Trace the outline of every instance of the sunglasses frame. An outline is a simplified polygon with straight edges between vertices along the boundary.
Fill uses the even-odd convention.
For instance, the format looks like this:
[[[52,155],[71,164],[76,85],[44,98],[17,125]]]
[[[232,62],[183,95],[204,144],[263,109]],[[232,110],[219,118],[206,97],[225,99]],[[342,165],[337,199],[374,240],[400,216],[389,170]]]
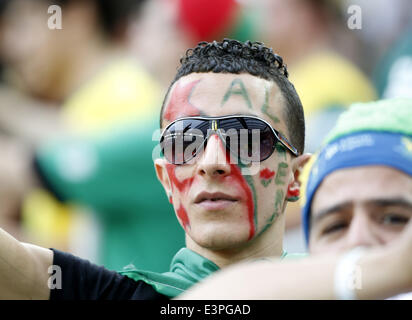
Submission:
[[[274,144],[270,153],[266,158],[260,160],[260,162],[264,161],[272,155],[276,147],[276,144],[279,142],[296,157],[299,156],[299,152],[297,150],[280,132],[273,128],[271,124],[265,120],[261,118],[256,116],[246,115],[230,115],[226,116],[208,117],[204,116],[184,117],[175,120],[165,127],[164,131],[163,129],[159,142],[166,138],[165,134],[168,129],[178,121],[187,120],[204,120],[209,122],[208,135],[202,137],[204,140],[201,147],[203,147],[212,134],[217,133],[224,143],[226,148],[227,148],[225,140],[218,126],[218,121],[220,120],[238,118],[248,118],[258,120],[264,122],[272,131],[275,137],[278,141]],[[188,160],[185,161],[181,164],[185,164],[197,156],[195,155]],[[163,147],[162,152],[163,154]]]

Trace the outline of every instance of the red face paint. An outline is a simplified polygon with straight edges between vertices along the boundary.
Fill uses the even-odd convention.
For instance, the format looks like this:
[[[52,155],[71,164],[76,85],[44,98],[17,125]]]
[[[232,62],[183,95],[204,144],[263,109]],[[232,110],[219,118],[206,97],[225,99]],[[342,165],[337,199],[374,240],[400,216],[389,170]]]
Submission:
[[[185,209],[182,204],[181,204],[178,210],[177,211],[177,215],[181,221],[184,229],[186,230],[187,226],[191,226],[190,225],[187,213]]]
[[[172,164],[166,164],[166,169],[173,186],[174,184],[180,193],[184,192],[190,187],[193,182],[194,177],[186,179],[182,181],[178,180],[175,174],[175,172],[176,166]],[[182,224],[185,231],[187,226],[190,226],[190,222],[186,211],[182,204],[180,204],[180,206],[176,211],[176,213]],[[169,201],[171,201],[172,197],[171,196]]]
[[[244,192],[246,196],[245,202],[247,207],[247,211],[249,226],[249,232],[248,241],[253,237],[255,233],[254,210],[254,200],[252,192],[250,187],[247,182],[243,176],[239,167],[234,164],[230,164],[231,169],[231,173],[226,179],[232,180],[235,185],[239,185]],[[170,179],[173,185],[182,193],[187,191],[193,183],[194,177],[188,178],[181,181],[177,178],[175,174],[176,166],[172,164],[166,164],[166,169],[168,173]],[[180,205],[176,212],[178,217],[181,221],[184,228],[186,229],[186,226],[190,226],[190,222],[186,211],[184,207]],[[225,149],[222,144],[222,140],[218,139],[220,141],[219,145],[224,151],[226,155],[226,159],[227,163],[230,163],[230,155],[227,154]],[[214,137],[218,138],[217,136]]]
[[[300,189],[298,189],[290,190],[288,187],[287,197],[299,197],[300,193]]]
[[[243,176],[239,167],[235,164],[230,163],[230,154],[226,150],[222,143],[221,139],[218,139],[220,148],[222,149],[226,156],[226,160],[230,165],[231,171],[229,178],[234,180],[234,185],[239,185],[246,195],[246,203],[248,215],[249,229],[249,235],[248,240],[254,237],[255,232],[254,213],[255,215],[254,208],[254,201],[252,192],[250,187],[247,182]],[[218,138],[217,134],[215,137]]]
[[[248,213],[249,231],[249,235],[248,240],[252,239],[255,233],[254,213],[254,202],[252,192],[250,187],[246,181],[241,173],[241,171],[238,166],[234,164],[230,164],[231,168],[231,175],[233,175],[235,180],[239,183],[246,195],[246,204]]]
[[[172,95],[163,115],[164,119],[169,121],[173,121],[178,118],[184,116],[197,116],[201,113],[197,108],[192,105],[189,100],[195,86],[199,83],[200,79],[189,83],[183,86],[178,83],[172,92]]]
[[[194,178],[194,177],[189,178],[182,181],[178,180],[175,174],[176,166],[177,165],[170,164],[166,164],[166,169],[168,173],[169,177],[174,185],[179,191],[180,192],[186,191],[188,187],[190,187],[193,182]]]
[[[266,168],[260,171],[260,177],[261,179],[265,179],[267,180],[273,178],[275,174],[275,172],[267,168]]]

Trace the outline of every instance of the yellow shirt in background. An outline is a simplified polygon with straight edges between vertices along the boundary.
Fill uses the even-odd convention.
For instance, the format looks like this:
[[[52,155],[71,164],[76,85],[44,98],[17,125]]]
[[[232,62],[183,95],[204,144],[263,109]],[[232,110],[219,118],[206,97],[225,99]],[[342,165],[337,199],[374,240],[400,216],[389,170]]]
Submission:
[[[76,91],[67,99],[62,108],[62,118],[70,132],[78,134],[96,134],[132,122],[137,123],[146,121],[151,117],[158,117],[160,111],[162,92],[158,83],[132,58],[123,58],[112,62],[102,69],[93,77]],[[29,238],[38,245],[64,250],[71,251],[69,240],[71,228],[75,223],[82,224],[84,220],[83,215],[77,213],[74,205],[69,206],[61,203],[51,194],[44,190],[37,189],[29,193],[24,202],[22,211],[23,217],[23,226]]]
[[[335,53],[329,51],[325,51],[310,56],[290,71],[290,80],[294,85],[301,99],[304,108],[306,121],[310,121],[310,117],[332,106],[338,106],[346,108],[355,102],[365,102],[378,99],[375,89],[367,77],[351,62],[345,58]],[[300,204],[302,208],[306,200],[305,194],[306,184],[312,167],[316,160],[316,153],[302,170],[300,177],[302,183]],[[321,141],[325,137],[320,137]]]
[[[364,102],[376,99],[376,93],[374,88],[368,78],[351,62],[345,58],[335,53],[328,51],[325,51],[310,55],[297,65],[290,69],[290,80],[294,85],[301,100],[306,116],[310,115],[332,105],[348,106],[354,102]]]
[[[72,131],[82,133],[91,133],[102,130],[106,130],[123,123],[143,121],[149,117],[158,116],[160,111],[162,93],[159,86],[138,63],[130,59],[125,58],[109,65],[98,73],[94,78],[72,94],[63,106],[62,115],[65,122]]]

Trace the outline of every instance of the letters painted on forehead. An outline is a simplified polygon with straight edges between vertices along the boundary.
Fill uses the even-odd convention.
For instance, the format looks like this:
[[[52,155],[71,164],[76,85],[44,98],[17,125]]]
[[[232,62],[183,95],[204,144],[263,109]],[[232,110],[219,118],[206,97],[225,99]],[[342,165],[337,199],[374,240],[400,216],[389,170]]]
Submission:
[[[182,84],[178,82],[173,90],[172,90],[170,99],[163,114],[163,118],[171,122],[180,117],[196,116],[200,115],[200,111],[194,106],[190,103],[190,98],[195,88],[200,81],[200,79],[186,84]]]

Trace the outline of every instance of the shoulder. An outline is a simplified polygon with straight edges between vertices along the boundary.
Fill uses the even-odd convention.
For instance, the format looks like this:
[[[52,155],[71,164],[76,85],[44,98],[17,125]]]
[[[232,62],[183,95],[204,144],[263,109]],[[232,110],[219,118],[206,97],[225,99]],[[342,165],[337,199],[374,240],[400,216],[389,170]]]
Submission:
[[[120,273],[92,263],[89,261],[61,251],[53,249],[53,264],[57,271],[51,281],[52,287],[51,289],[50,300],[149,300],[168,299],[163,295],[158,293],[152,286],[141,280],[135,280]]]

